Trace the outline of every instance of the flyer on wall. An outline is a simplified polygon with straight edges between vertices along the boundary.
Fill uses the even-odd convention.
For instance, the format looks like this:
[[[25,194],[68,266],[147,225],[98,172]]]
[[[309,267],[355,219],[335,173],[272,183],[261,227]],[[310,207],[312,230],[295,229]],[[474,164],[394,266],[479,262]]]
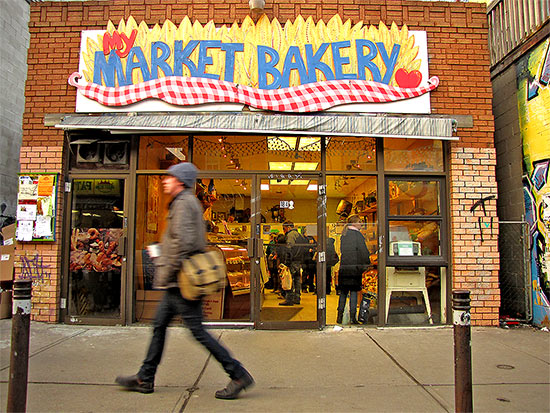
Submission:
[[[26,173],[19,176],[17,215],[16,213],[17,222],[16,239],[21,242],[40,241],[55,241],[55,215],[57,192],[57,187],[58,173]]]

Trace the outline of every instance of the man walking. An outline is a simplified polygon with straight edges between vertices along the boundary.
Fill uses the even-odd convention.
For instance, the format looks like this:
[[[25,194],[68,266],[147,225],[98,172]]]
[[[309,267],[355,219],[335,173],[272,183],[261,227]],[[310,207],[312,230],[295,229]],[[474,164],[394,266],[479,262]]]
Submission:
[[[302,282],[301,278],[302,258],[302,245],[298,245],[301,243],[303,237],[294,226],[293,222],[289,221],[283,222],[283,230],[286,236],[287,247],[289,252],[289,262],[288,266],[292,276],[292,287],[287,293],[284,301],[278,304],[281,306],[291,306],[295,304],[300,304],[301,298],[301,288]]]
[[[127,389],[143,393],[152,393],[154,389],[154,378],[163,353],[167,328],[173,317],[179,314],[197,341],[207,348],[214,357],[222,366],[231,379],[227,387],[214,393],[216,398],[225,399],[236,399],[241,391],[253,385],[254,381],[251,375],[236,359],[232,358],[228,351],[203,328],[202,299],[191,301],[183,298],[179,290],[177,279],[184,258],[192,253],[205,251],[206,244],[205,225],[203,219],[203,209],[194,192],[198,169],[191,163],[185,162],[170,167],[162,181],[164,193],[172,198],[169,207],[168,220],[161,244],[161,256],[155,259],[156,269],[154,287],[166,290],[158,307],[154,322],[153,336],[145,359],[138,373],[132,376],[118,376],[115,382]]]

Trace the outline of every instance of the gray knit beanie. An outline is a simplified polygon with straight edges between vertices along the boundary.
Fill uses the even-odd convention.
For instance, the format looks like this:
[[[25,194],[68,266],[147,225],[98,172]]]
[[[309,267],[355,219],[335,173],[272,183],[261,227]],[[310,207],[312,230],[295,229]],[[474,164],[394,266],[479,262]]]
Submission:
[[[195,165],[189,162],[183,162],[176,165],[173,165],[168,168],[167,174],[174,176],[188,188],[194,188],[196,181],[198,171]]]

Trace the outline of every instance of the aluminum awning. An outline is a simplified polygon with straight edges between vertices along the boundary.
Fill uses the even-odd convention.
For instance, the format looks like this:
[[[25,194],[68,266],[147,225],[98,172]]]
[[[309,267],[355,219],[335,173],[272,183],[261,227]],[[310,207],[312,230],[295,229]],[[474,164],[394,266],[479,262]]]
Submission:
[[[437,139],[442,140],[459,140],[453,134],[456,130],[457,121],[453,118],[430,115],[406,115],[402,116],[322,113],[313,115],[245,112],[209,112],[205,113],[187,112],[163,113],[86,114],[72,114],[64,116],[55,126],[67,130],[76,130],[97,129],[111,131],[111,133],[168,133],[172,132],[191,133],[203,133],[207,132],[230,133],[327,136],[356,136]]]

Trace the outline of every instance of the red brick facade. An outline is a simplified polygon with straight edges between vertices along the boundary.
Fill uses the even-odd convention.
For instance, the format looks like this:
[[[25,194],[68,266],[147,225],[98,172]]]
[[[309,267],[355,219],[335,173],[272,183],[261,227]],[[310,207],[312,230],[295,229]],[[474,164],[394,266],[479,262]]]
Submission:
[[[450,170],[451,227],[453,288],[471,288],[473,301],[472,318],[475,325],[497,325],[499,303],[498,276],[499,261],[497,247],[498,225],[495,200],[487,201],[484,211],[478,207],[473,213],[469,210],[478,199],[497,193],[494,171],[496,161],[493,141],[492,92],[489,71],[489,59],[485,5],[476,3],[424,2],[413,1],[301,0],[289,2],[267,2],[265,12],[270,19],[276,17],[279,21],[294,20],[297,15],[328,21],[336,13],[344,19],[376,25],[381,21],[389,26],[393,21],[400,27],[405,23],[410,30],[422,30],[427,32],[430,74],[440,77],[440,86],[431,95],[432,113],[446,115],[471,115],[474,127],[458,129],[459,141],[451,145]],[[65,172],[63,159],[66,147],[63,132],[53,127],[44,127],[44,115],[74,112],[76,90],[67,83],[67,77],[78,69],[81,30],[105,29],[109,19],[115,24],[131,15],[138,22],[144,20],[150,27],[167,19],[178,22],[186,16],[203,24],[212,19],[219,25],[242,21],[250,12],[247,0],[204,1],[116,0],[118,1],[56,2],[32,3],[29,28],[31,35],[28,63],[28,73],[21,168],[22,172],[38,171]],[[18,255],[40,254],[49,267],[49,278],[34,287],[33,316],[36,321],[58,322],[61,263],[61,219],[57,220],[56,236],[58,241],[52,244],[18,244]],[[60,191],[58,217],[62,215],[63,195]],[[481,242],[478,219],[481,215],[483,238]]]

